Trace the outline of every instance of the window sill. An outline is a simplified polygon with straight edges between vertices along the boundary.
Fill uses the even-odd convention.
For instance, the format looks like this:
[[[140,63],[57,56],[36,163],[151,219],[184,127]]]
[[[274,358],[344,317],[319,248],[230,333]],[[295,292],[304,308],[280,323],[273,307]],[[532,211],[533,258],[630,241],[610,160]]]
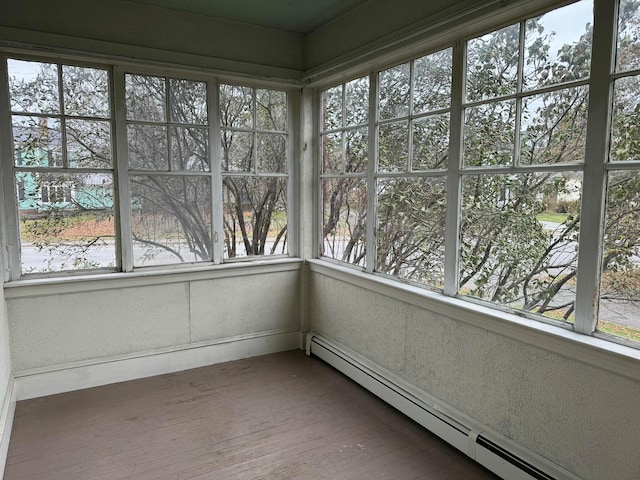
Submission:
[[[141,271],[89,274],[59,277],[35,278],[8,282],[4,284],[5,299],[11,299],[84,292],[111,289],[127,288],[205,280],[299,270],[302,265],[302,260],[298,258],[281,258],[277,259],[262,260],[228,263],[217,265],[202,265],[155,268]]]
[[[374,275],[328,261],[312,259],[307,261],[312,272],[351,284],[474,326],[501,335],[511,338],[596,367],[603,368],[638,381],[640,377],[640,350],[591,336],[580,334],[568,329],[505,312],[458,298],[448,297],[442,294]]]

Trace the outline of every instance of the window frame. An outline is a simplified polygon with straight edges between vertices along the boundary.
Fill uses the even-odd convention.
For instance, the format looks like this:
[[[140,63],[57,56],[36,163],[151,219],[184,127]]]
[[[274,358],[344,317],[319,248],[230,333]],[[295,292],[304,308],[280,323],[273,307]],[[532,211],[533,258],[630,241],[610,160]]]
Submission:
[[[469,29],[446,44],[428,45],[421,49],[415,47],[399,58],[396,54],[392,62],[369,62],[372,67],[360,69],[352,68],[352,74],[337,81],[331,78],[315,81],[317,123],[322,125],[321,96],[326,90],[360,77],[366,71],[371,79],[370,104],[377,105],[378,74],[382,71],[449,47],[453,48],[452,82],[449,144],[450,148],[447,181],[444,288],[438,289],[377,272],[372,267],[377,253],[370,249],[376,241],[368,243],[366,268],[343,262],[323,255],[319,247],[316,251],[319,259],[330,263],[404,284],[415,285],[426,291],[533,320],[639,349],[640,345],[636,342],[597,331],[597,325],[603,236],[606,187],[605,183],[608,172],[640,170],[640,161],[608,162],[609,127],[611,123],[613,82],[617,79],[640,74],[640,69],[622,72],[614,72],[616,20],[618,1],[593,0],[593,30],[591,68],[588,78],[536,88],[523,89],[521,79],[516,92],[497,99],[514,99],[518,104],[518,112],[523,99],[537,94],[558,91],[565,88],[587,86],[589,90],[588,115],[583,163],[568,162],[554,165],[540,164],[520,164],[517,152],[511,165],[499,166],[463,166],[462,160],[465,107],[495,102],[497,98],[466,101],[465,73],[466,65],[466,42],[470,40],[512,24],[523,24],[529,19],[575,2],[556,2],[538,11],[525,13],[476,31]],[[578,253],[574,324],[556,321],[541,315],[462,295],[458,292],[462,181],[466,175],[478,174],[549,172],[571,171],[582,174],[582,192],[595,192],[589,195],[581,194],[580,247]],[[321,245],[323,219],[320,206],[315,238]],[[377,114],[370,114],[369,122],[373,129],[389,120],[378,121]],[[371,207],[368,215],[367,230],[374,228],[375,212]],[[519,150],[519,120],[516,120],[515,150]],[[377,152],[370,152],[369,163],[377,167]],[[320,166],[322,154],[320,140],[316,153]],[[373,191],[373,175],[369,175],[367,189]],[[524,46],[520,43],[520,64]],[[520,34],[521,42],[524,32],[521,28]]]
[[[17,282],[34,279],[61,279],[69,277],[98,275],[123,272],[181,271],[237,262],[261,262],[294,257],[298,251],[297,234],[291,235],[287,242],[287,253],[227,259],[223,258],[222,239],[222,179],[219,162],[220,129],[218,109],[219,83],[232,83],[257,89],[276,90],[286,93],[287,122],[286,133],[287,229],[294,232],[297,222],[293,198],[296,193],[293,184],[297,168],[293,159],[294,127],[295,87],[285,82],[239,78],[193,69],[170,66],[166,67],[99,57],[89,60],[84,55],[50,54],[36,54],[18,49],[0,49],[0,172],[3,193],[2,208],[2,238],[7,254],[2,256],[4,282]],[[102,69],[108,71],[111,136],[112,170],[114,188],[115,244],[116,267],[111,268],[87,269],[22,273],[18,210],[16,204],[17,188],[14,179],[14,156],[7,59],[41,62]],[[209,140],[208,154],[210,167],[208,171],[177,171],[186,175],[208,176],[211,189],[212,234],[211,239],[212,260],[134,267],[131,216],[130,177],[136,173],[157,173],[152,170],[128,171],[127,125],[131,123],[127,118],[125,95],[125,77],[127,73],[163,77],[167,79],[182,79],[206,83],[207,125]],[[77,173],[102,173],[101,169],[87,169],[75,168],[70,170]],[[160,175],[173,175],[177,170],[171,169]],[[166,125],[174,125],[167,112]]]

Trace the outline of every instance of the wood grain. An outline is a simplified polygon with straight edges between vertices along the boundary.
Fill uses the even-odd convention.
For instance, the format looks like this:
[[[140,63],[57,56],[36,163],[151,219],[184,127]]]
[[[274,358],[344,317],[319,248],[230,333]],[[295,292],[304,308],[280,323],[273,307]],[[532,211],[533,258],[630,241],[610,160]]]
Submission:
[[[247,479],[256,480],[313,479],[457,479],[474,480],[498,478],[475,463],[316,358],[307,358],[302,351],[290,351],[166,375],[18,402],[4,480],[127,480]]]

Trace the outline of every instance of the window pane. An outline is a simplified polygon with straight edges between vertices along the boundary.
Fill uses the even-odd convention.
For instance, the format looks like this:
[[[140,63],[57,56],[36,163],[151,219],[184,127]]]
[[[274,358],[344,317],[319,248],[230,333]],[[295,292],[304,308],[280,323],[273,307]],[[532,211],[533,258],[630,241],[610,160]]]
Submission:
[[[414,104],[413,109],[415,114],[446,108],[450,107],[452,72],[452,49],[449,48],[414,60],[414,84],[413,98]]]
[[[346,118],[345,126],[350,126],[363,124],[367,123],[369,115],[369,77],[364,77],[351,81],[345,84]]]
[[[626,172],[613,172],[609,174],[606,211],[599,312],[598,330],[628,339],[640,342],[640,209],[640,174],[636,170]]]
[[[322,173],[343,173],[342,152],[342,133],[329,133],[321,136],[322,146]]]
[[[169,169],[167,146],[167,131],[166,127],[159,126],[139,125],[128,125],[127,131],[128,137],[129,169],[134,170],[161,170],[165,171]]]
[[[444,114],[415,120],[412,125],[413,145],[413,153],[412,162],[413,170],[446,169],[448,164],[449,142],[449,114]]]
[[[277,173],[287,173],[286,143],[286,136],[279,134],[257,134],[258,142],[258,172]]]
[[[522,108],[521,135],[521,152],[520,163],[527,164],[578,162],[584,162],[587,121],[588,97],[588,88],[584,86],[575,88],[560,90],[524,98]]]
[[[525,89],[532,89],[564,82],[582,79],[589,77],[591,58],[591,47],[593,20],[593,0],[583,0],[562,8],[557,9],[538,17],[527,20],[525,24],[525,38],[523,84]]]
[[[207,85],[203,82],[192,81],[180,79],[170,79],[171,97],[171,121],[177,123],[199,125],[206,125],[208,121],[207,112]]]
[[[322,92],[321,103],[322,101],[322,115],[323,121],[322,129],[323,131],[340,128],[343,126],[342,117],[342,86],[338,86]]]
[[[640,161],[640,76],[617,79],[614,84],[614,97],[611,140],[610,145],[610,161],[627,161],[631,160]]]
[[[225,177],[223,181],[224,235],[225,248],[224,253],[225,258],[231,258],[264,255],[287,254],[287,179],[283,177]]]
[[[109,81],[108,71],[91,68],[63,65],[62,69],[64,105],[66,115],[109,118],[110,114]]]
[[[580,197],[582,178],[580,172],[563,173],[548,173],[501,175],[481,175],[465,176],[463,183],[463,203],[461,221],[460,293],[518,309],[535,312],[558,320],[571,321],[574,308],[577,259]]]
[[[256,114],[257,124],[257,129],[264,130],[283,131],[287,131],[287,99],[286,92],[270,90],[256,90],[256,96],[257,110]]]
[[[328,257],[365,267],[366,253],[366,215],[367,205],[366,180],[357,178],[332,178],[322,180],[323,225],[321,254]]]
[[[223,84],[219,86],[220,104],[220,124],[225,127],[242,128],[253,128],[253,103],[252,96],[253,89],[246,87],[242,87]]]
[[[135,267],[205,261],[211,261],[211,190],[209,178],[196,176],[131,176],[132,228]]]
[[[519,24],[510,26],[467,42],[467,66],[466,83],[467,101],[473,101],[497,97],[515,93],[517,84],[517,74],[519,43]]]
[[[465,109],[464,144],[464,166],[472,166],[508,165],[512,163],[515,137],[515,116],[516,112],[515,101],[505,101],[485,104],[475,107]]]
[[[171,145],[172,169],[178,171],[209,171],[208,146],[208,129],[192,127],[171,127]]]
[[[15,177],[19,194],[18,207],[20,224],[22,274],[42,272],[91,269],[105,267],[116,268],[115,248],[115,227],[113,203],[114,196],[112,176],[103,174],[81,174],[65,175],[30,172],[18,172]]]
[[[620,0],[618,11],[617,55],[616,58],[616,71],[623,71],[632,70],[640,68],[640,37],[640,5],[634,0]]]
[[[379,153],[379,161],[378,170],[382,172],[407,171],[408,157],[408,122],[405,122],[383,125],[379,127],[378,149]]]
[[[361,173],[366,172],[368,160],[368,129],[364,128],[357,129],[346,131],[345,162],[346,160],[345,172],[350,173]]]
[[[8,59],[8,70],[11,111],[21,112],[51,114],[60,113],[57,64],[24,61]]]
[[[410,64],[406,63],[381,72],[379,75],[379,119],[383,120],[407,116],[409,112],[410,71]]]
[[[401,278],[416,281],[432,287],[442,288],[444,280],[444,246],[446,202],[445,178],[396,178],[394,179],[379,180],[377,190],[377,249],[376,270]]]
[[[15,162],[17,166],[36,167],[62,167],[62,137],[60,120],[42,117],[32,117],[12,115],[14,148],[15,154]]]
[[[93,168],[111,168],[112,164],[111,147],[111,127],[110,122],[106,121],[74,120],[70,119],[66,121],[67,156],[70,167]]]
[[[165,122],[166,120],[166,98],[165,79],[160,77],[156,77],[141,75],[126,74],[125,78],[126,82],[126,97],[127,119],[131,120]]]
[[[239,132],[227,130],[223,130],[221,140],[223,171],[232,172],[249,172],[253,171],[254,165],[254,160],[253,156],[254,148],[254,134],[249,132]]]

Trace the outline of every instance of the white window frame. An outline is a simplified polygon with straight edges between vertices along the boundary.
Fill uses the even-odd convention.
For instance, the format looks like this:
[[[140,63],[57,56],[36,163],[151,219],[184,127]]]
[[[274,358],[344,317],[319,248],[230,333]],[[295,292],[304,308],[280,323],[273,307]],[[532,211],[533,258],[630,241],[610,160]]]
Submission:
[[[293,151],[295,118],[294,111],[297,105],[293,85],[277,82],[234,78],[173,67],[162,67],[122,62],[117,59],[87,59],[77,55],[55,54],[35,54],[17,49],[0,50],[0,173],[3,194],[2,205],[2,243],[7,254],[3,255],[3,274],[5,282],[17,282],[25,279],[45,278],[54,280],[58,278],[134,271],[131,215],[130,176],[136,173],[150,173],[146,171],[128,171],[127,126],[125,92],[125,74],[129,73],[206,82],[207,86],[207,97],[210,170],[205,172],[180,172],[189,175],[209,176],[211,185],[212,239],[212,260],[193,263],[181,263],[153,266],[135,267],[135,271],[183,271],[193,268],[201,269],[205,266],[232,263],[236,261],[261,262],[291,257],[299,251],[294,198],[296,191],[294,186],[297,168],[293,160]],[[8,83],[7,59],[14,59],[98,68],[107,70],[109,74],[111,117],[111,138],[113,169],[108,172],[113,175],[115,193],[114,208],[116,219],[116,267],[112,269],[95,269],[45,272],[25,275],[21,273],[19,226],[18,213],[15,199],[17,194],[14,178],[14,162],[12,124]],[[231,83],[253,88],[283,91],[287,97],[287,126],[286,137],[287,173],[279,175],[287,178],[287,229],[290,233],[287,243],[287,254],[254,256],[240,259],[223,259],[222,178],[220,167],[220,131],[218,101],[218,88],[220,83]],[[104,173],[102,169],[68,168],[59,173]],[[165,173],[169,175],[175,173],[171,170]]]
[[[533,90],[519,91],[499,99],[516,99],[518,111],[523,98],[542,92],[559,90],[571,86],[588,85],[589,97],[584,164],[569,163],[553,165],[517,165],[517,155],[515,165],[495,167],[462,167],[464,108],[488,102],[484,100],[465,103],[466,41],[517,22],[522,23],[535,15],[527,14],[471,34],[466,34],[452,41],[453,55],[449,150],[447,177],[445,252],[445,279],[441,294],[467,302],[487,306],[494,310],[513,313],[574,331],[581,334],[598,337],[639,349],[639,343],[599,332],[597,326],[607,172],[628,170],[640,171],[640,161],[608,162],[609,136],[612,111],[612,96],[613,82],[619,78],[640,75],[640,69],[618,73],[614,72],[616,23],[618,1],[594,0],[594,28],[590,77],[586,80],[580,80]],[[544,172],[582,171],[583,192],[589,192],[581,196],[580,243],[578,255],[575,319],[573,326],[528,312],[518,311],[498,304],[459,295],[458,288],[462,180],[466,174],[526,173],[535,171]],[[375,64],[375,70],[368,69],[370,80],[370,134],[374,134],[379,123],[374,112],[377,105],[378,72],[404,62],[395,58],[392,64]],[[382,176],[376,172],[377,147],[370,144],[368,187],[369,196],[367,232],[372,232],[375,227],[375,209],[373,204],[375,179]],[[368,235],[366,269],[318,254],[321,260],[382,277],[374,271],[375,251],[375,239]],[[324,91],[339,84],[330,80],[316,82],[316,123],[321,126],[321,96]],[[415,47],[403,61],[407,62],[447,47],[439,44],[437,48],[429,47],[417,54]],[[316,241],[322,242],[323,217],[320,213],[317,224]],[[562,7],[572,2],[559,2],[544,9],[540,14]],[[351,65],[352,75],[347,80],[361,77],[363,73]],[[318,166],[321,160],[321,146],[319,142],[316,152]],[[317,196],[318,206],[316,212],[322,212],[321,199]],[[395,278],[398,283],[412,283]],[[327,177],[320,173],[319,179]],[[421,285],[426,290],[434,289]]]

